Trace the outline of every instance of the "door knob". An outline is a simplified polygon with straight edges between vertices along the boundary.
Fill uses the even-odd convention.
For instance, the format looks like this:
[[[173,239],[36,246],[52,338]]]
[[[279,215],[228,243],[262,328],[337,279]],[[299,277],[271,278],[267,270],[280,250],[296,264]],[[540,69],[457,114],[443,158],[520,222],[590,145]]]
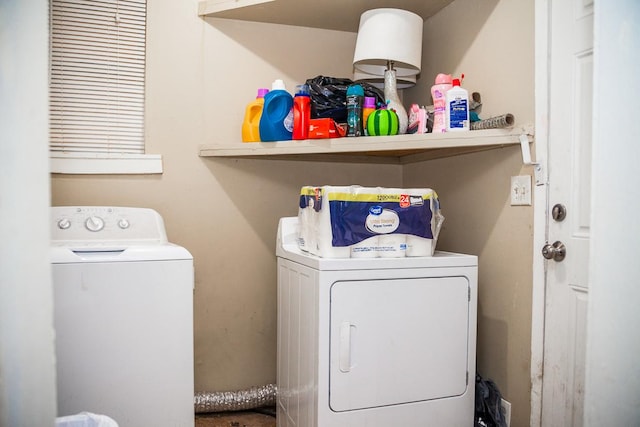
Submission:
[[[545,259],[552,260],[559,262],[563,261],[566,255],[566,247],[561,241],[557,241],[552,244],[546,244],[542,249],[542,254]]]

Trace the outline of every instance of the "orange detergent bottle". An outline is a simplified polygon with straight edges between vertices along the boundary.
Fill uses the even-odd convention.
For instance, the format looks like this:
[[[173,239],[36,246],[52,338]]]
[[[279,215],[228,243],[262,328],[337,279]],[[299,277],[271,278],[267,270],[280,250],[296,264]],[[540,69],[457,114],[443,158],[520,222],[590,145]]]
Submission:
[[[265,88],[259,88],[256,99],[247,105],[242,128],[242,142],[260,142],[259,124],[264,104],[264,96],[269,90]]]

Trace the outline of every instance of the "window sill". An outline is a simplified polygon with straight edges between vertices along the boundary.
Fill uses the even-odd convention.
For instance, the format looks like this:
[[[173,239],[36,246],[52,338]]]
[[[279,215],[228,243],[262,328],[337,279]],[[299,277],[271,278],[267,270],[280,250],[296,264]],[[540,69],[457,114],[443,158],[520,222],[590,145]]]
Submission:
[[[161,155],[137,154],[98,154],[94,155],[82,154],[70,154],[56,153],[50,155],[50,160],[51,173],[64,174],[159,174],[163,173],[162,159]]]

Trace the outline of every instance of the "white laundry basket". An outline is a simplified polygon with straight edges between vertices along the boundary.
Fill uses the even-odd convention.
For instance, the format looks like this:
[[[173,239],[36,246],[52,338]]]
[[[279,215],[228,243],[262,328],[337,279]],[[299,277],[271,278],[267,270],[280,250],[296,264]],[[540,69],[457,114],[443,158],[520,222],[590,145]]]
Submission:
[[[78,414],[56,418],[55,426],[58,427],[118,427],[118,424],[111,418],[107,416],[87,412],[83,412]]]

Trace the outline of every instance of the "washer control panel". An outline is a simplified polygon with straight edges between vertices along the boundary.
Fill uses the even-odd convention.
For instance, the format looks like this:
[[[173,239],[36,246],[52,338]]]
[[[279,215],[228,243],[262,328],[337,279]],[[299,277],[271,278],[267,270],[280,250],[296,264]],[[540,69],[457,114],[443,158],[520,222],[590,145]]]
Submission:
[[[160,215],[155,210],[144,208],[91,206],[76,207],[51,207],[52,229],[52,243],[60,245],[72,242],[76,244],[88,244],[102,242],[123,242],[166,243],[167,239],[163,221]]]

